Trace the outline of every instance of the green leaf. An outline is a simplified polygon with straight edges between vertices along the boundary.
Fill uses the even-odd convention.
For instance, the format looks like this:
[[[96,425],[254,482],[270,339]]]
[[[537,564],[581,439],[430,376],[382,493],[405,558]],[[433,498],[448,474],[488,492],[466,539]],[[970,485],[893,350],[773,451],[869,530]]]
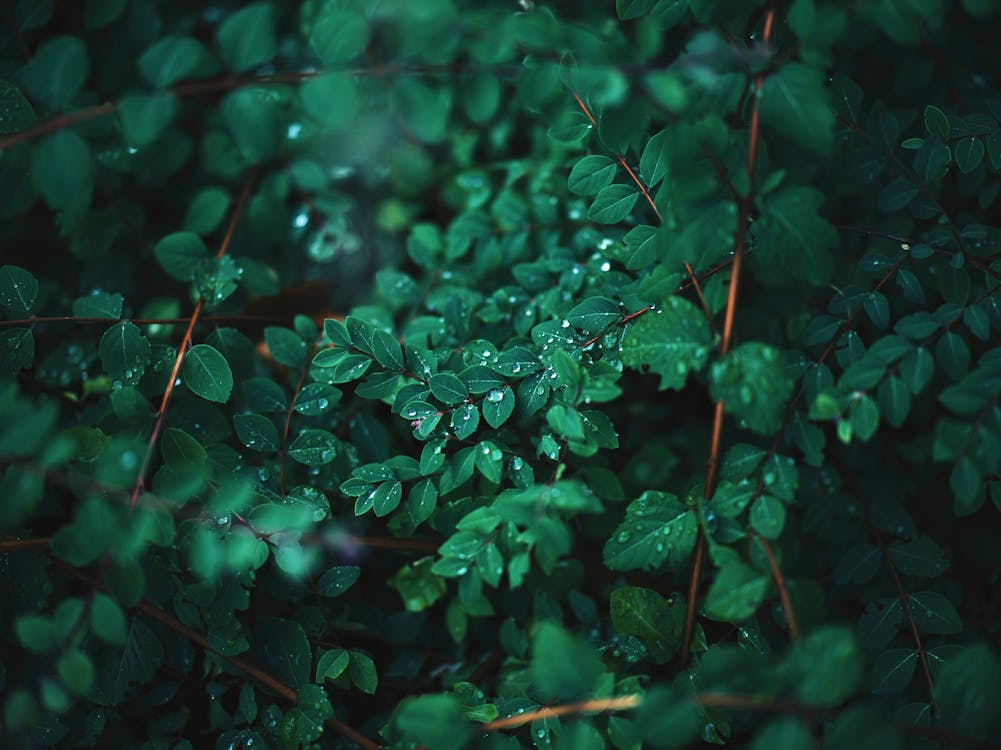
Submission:
[[[762,122],[794,140],[801,145],[824,156],[830,155],[833,147],[833,129],[835,118],[824,83],[824,72],[799,63],[792,62],[782,66],[778,72],[765,78],[760,95],[760,110]]]
[[[102,336],[99,347],[100,356],[103,367],[118,387],[137,385],[141,379],[146,367],[150,362],[151,347],[150,343],[137,326],[129,322],[120,322],[107,330]]]
[[[433,481],[429,479],[419,481],[412,487],[408,499],[408,510],[412,521],[416,524],[421,523],[429,518],[433,512],[437,503],[438,491]]]
[[[349,667],[349,674],[352,682],[360,689],[364,692],[371,695],[375,693],[378,682],[377,673],[374,661],[367,655],[359,651],[351,651],[351,655]]]
[[[833,269],[833,259],[830,253],[838,244],[838,234],[834,227],[817,212],[826,199],[818,189],[804,187],[787,187],[764,197],[760,218],[751,225],[755,240],[755,251],[748,258],[765,284],[784,278],[775,271],[815,284],[823,284],[829,280]]]
[[[603,188],[598,192],[589,209],[588,218],[593,221],[605,224],[615,224],[626,218],[633,208],[639,195],[638,190],[633,186],[622,184],[614,184]]]
[[[756,499],[751,507],[750,516],[751,526],[763,537],[774,540],[779,538],[785,525],[786,512],[784,504],[778,499],[770,495],[764,494]]]
[[[982,141],[978,138],[970,136],[962,139],[957,142],[954,147],[954,157],[957,165],[963,174],[968,174],[977,168],[980,164],[985,156],[986,150]]]
[[[788,658],[790,671],[789,682],[794,688],[799,699],[806,705],[824,707],[835,707],[856,693],[864,678],[864,664],[855,636],[848,627],[836,626],[823,626],[811,632],[793,644]]]
[[[880,654],[875,660],[873,670],[873,681],[872,692],[878,694],[891,694],[900,692],[908,686],[913,676],[918,660],[918,652],[912,648],[905,649],[890,649]]]
[[[90,64],[85,43],[77,37],[69,36],[55,36],[45,40],[31,59],[21,72],[21,82],[27,94],[46,108],[52,110],[62,109],[74,99],[89,76]]]
[[[380,483],[371,494],[368,499],[376,516],[381,517],[386,516],[398,507],[402,498],[402,483],[397,480]]]
[[[308,80],[298,89],[304,112],[325,130],[330,131],[342,130],[351,124],[359,105],[357,85],[353,77],[344,73],[330,72]]]
[[[751,568],[737,561],[732,561],[722,567],[707,592],[705,604],[706,615],[713,619],[735,623],[750,617],[762,603],[769,586],[769,579]]]
[[[937,136],[944,140],[949,137],[950,128],[948,118],[941,109],[933,105],[927,105],[924,110],[924,124],[926,129],[929,134]]]
[[[60,657],[57,666],[57,671],[62,681],[70,691],[82,696],[87,695],[93,686],[94,678],[94,666],[87,654],[80,650],[75,648],[67,651]]]
[[[350,653],[345,649],[335,649],[327,650],[318,660],[316,672],[316,681],[321,684],[326,680],[334,680],[346,670],[349,664],[350,658]]]
[[[85,207],[90,203],[94,180],[94,168],[90,145],[74,132],[67,129],[42,138],[35,147],[31,171],[36,186],[50,208],[69,211]]]
[[[166,88],[180,80],[200,72],[210,59],[209,53],[197,39],[187,36],[167,36],[160,39],[139,56],[138,65],[141,75],[154,88]]]
[[[515,397],[514,390],[508,386],[489,390],[481,403],[481,409],[484,419],[491,428],[498,428],[509,419],[515,407]]]
[[[419,77],[403,75],[395,78],[391,93],[391,101],[393,109],[405,126],[417,140],[428,143],[438,143],[445,140],[452,100],[450,89],[430,86]],[[468,230],[459,219],[453,223],[450,233]],[[461,251],[449,251],[449,257],[461,256]]]
[[[9,135],[23,131],[36,120],[36,115],[32,106],[24,96],[19,88],[7,81],[0,80],[0,135]]]
[[[967,515],[975,511],[978,506],[977,500],[983,485],[983,475],[980,469],[969,455],[963,455],[954,463],[950,476],[950,487],[955,501],[956,515]]]
[[[317,593],[324,597],[333,598],[343,594],[359,579],[361,572],[360,567],[348,565],[346,566],[336,566],[329,569],[321,575],[317,582]]]
[[[679,297],[671,297],[664,301],[663,309],[645,314],[632,324],[623,339],[621,359],[624,364],[635,369],[645,366],[653,373],[660,375],[660,389],[682,390],[691,371],[700,371],[706,363],[712,338],[709,327],[701,310],[692,303]]]
[[[279,441],[278,431],[271,419],[259,414],[249,413],[251,414],[238,414],[233,417],[233,423],[236,434],[243,445],[255,451],[264,452],[271,452],[278,449]]]
[[[88,0],[86,10],[85,21],[87,29],[99,28],[112,23],[120,17],[128,4],[128,0]]]
[[[128,627],[125,615],[117,603],[105,594],[99,593],[95,596],[92,606],[90,616],[91,630],[101,639],[107,643],[114,645],[125,645]]]
[[[577,328],[585,332],[596,333],[601,332],[619,320],[622,316],[619,305],[611,299],[604,297],[590,297],[578,304],[567,313],[567,320]]]
[[[909,594],[908,603],[911,613],[918,628],[923,632],[931,634],[950,634],[962,632],[963,628],[963,623],[953,604],[945,596],[933,591],[921,591]]]
[[[368,44],[369,36],[369,27],[365,17],[352,11],[338,9],[338,5],[330,5],[322,14],[311,30],[309,37],[309,46],[322,65],[331,66],[350,61],[364,51]]]
[[[253,642],[258,663],[275,678],[296,690],[308,684],[312,665],[312,658],[310,646],[303,628],[298,623],[276,617],[262,616],[257,618],[254,630],[255,637]]]
[[[110,293],[94,290],[88,295],[76,299],[73,304],[73,316],[88,318],[104,318],[117,319],[121,317],[123,301],[122,295],[117,293]],[[2,270],[0,270],[0,277],[2,277]]]
[[[258,2],[246,6],[227,16],[217,28],[216,37],[222,58],[231,69],[240,72],[259,66],[272,60],[277,50],[275,9],[271,4],[266,2]]]
[[[395,710],[392,724],[402,738],[413,744],[444,750],[460,750],[467,746],[475,733],[474,725],[462,711],[458,700],[454,695],[440,694],[425,694],[404,699]]]
[[[181,281],[189,281],[201,264],[209,258],[209,252],[202,239],[197,235],[191,232],[184,231],[170,234],[160,240],[154,248],[154,253],[159,263],[170,276]]]
[[[683,563],[694,549],[698,526],[694,511],[679,502],[675,496],[667,493],[647,491],[628,505],[625,518],[612,534],[604,548],[604,562],[612,570],[650,569],[658,567],[667,561],[673,564]]]
[[[999,678],[1001,667],[997,654],[981,643],[968,648],[947,663],[940,671],[935,681],[934,691],[939,707],[941,723],[948,729],[977,740],[986,740],[992,736],[992,730],[1001,715],[1001,682]]]
[[[214,231],[221,223],[230,205],[230,197],[226,191],[218,187],[207,187],[196,193],[188,207],[183,224],[185,230],[202,235],[207,235]],[[186,276],[183,281],[191,276]]]
[[[710,392],[713,399],[723,402],[727,411],[736,415],[753,431],[763,434],[773,434],[781,428],[786,405],[792,394],[794,383],[785,371],[782,354],[772,347],[758,342],[750,342],[739,346],[713,363],[710,369]]]
[[[306,361],[307,345],[297,333],[287,328],[272,326],[264,329],[265,341],[272,356],[278,362],[291,368],[302,368]]]
[[[330,432],[320,429],[306,429],[299,434],[288,448],[288,455],[298,462],[310,466],[318,466],[329,463],[334,460],[338,452],[336,439]]]
[[[223,118],[240,154],[247,163],[256,164],[272,158],[279,148],[282,131],[282,125],[278,108],[280,101],[273,90],[261,86],[241,88],[229,94],[222,103]]]
[[[584,157],[573,166],[568,178],[568,188],[573,193],[586,196],[593,195],[610,185],[614,178],[618,165],[610,158],[598,155],[590,155]]]
[[[625,586],[613,591],[610,598],[612,624],[620,637],[635,636],[640,640],[649,652],[655,663],[662,664],[671,660],[680,650],[685,608],[676,605],[675,601],[666,599],[651,589],[632,586]]]
[[[0,303],[11,317],[30,315],[37,299],[40,284],[32,273],[18,266],[6,264],[0,267]]]
[[[390,370],[401,372],[405,370],[404,355],[399,341],[384,331],[378,330],[374,332],[373,343],[373,353],[378,363]]]
[[[669,166],[669,142],[670,134],[668,130],[662,130],[651,138],[644,148],[640,162],[640,174],[644,180],[648,189],[653,189],[668,174]]]
[[[604,674],[605,669],[598,655],[591,646],[551,622],[543,622],[536,629],[533,640],[533,652],[529,668],[532,689],[539,694],[562,700],[568,700],[592,693],[598,680]]]
[[[448,405],[453,405],[463,402],[468,396],[468,391],[464,383],[457,376],[450,373],[438,373],[431,376],[428,382],[432,395],[439,400]]]
[[[218,350],[208,344],[198,344],[191,348],[184,359],[183,370],[183,379],[188,388],[199,397],[209,401],[224,403],[228,401],[233,387],[233,375],[228,362]]]
[[[147,93],[131,93],[122,98],[117,109],[117,112],[125,140],[131,147],[143,147],[155,141],[175,117],[178,107],[176,97],[169,92]]]

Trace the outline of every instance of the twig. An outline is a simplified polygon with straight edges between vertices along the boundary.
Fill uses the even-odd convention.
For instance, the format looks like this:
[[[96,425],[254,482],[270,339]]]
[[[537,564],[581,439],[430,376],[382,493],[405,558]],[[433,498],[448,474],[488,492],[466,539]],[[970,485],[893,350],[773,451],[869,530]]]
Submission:
[[[206,636],[181,622],[171,615],[145,600],[141,600],[135,605],[135,609],[160,622],[176,632],[186,637],[204,650],[214,653],[238,669],[259,682],[290,702],[297,703],[297,692],[253,663],[238,656],[224,654],[212,646]],[[330,716],[325,722],[335,731],[351,740],[366,750],[380,750],[380,746],[350,726]],[[102,588],[97,581],[73,566],[61,564],[66,570],[95,588]]]
[[[161,431],[165,422],[167,410],[188,348],[191,344],[194,329],[204,305],[204,298],[199,298],[191,317],[176,356],[172,370],[164,392],[143,460],[130,498],[130,508],[134,508],[145,486],[145,477]],[[224,237],[215,258],[220,258],[224,256],[231,241],[237,223],[249,198],[252,186],[258,170],[254,169],[247,176]]]
[[[757,75],[754,80],[755,94],[752,105],[748,151],[746,166],[749,188],[747,195],[739,201],[730,284],[725,311],[720,353],[724,355],[728,353],[731,345],[742,264],[746,243],[747,224],[753,206],[754,182],[760,134],[759,96],[763,81],[763,73]],[[683,666],[687,664],[694,628],[697,605],[698,580],[705,551],[705,545],[700,528],[694,553],[693,568],[689,586],[689,597],[686,610],[680,659]],[[724,405],[722,401],[717,401],[715,408],[706,481],[704,489],[704,498],[708,502],[714,494],[720,464]],[[770,42],[776,9],[773,4],[766,13],[762,39],[765,46]]]
[[[641,697],[637,693],[613,698],[601,699],[595,699],[573,703],[546,707],[512,716],[494,720],[479,727],[480,731],[490,732],[517,727],[538,720],[557,717],[569,714],[592,713],[604,711],[632,709],[640,705]]]

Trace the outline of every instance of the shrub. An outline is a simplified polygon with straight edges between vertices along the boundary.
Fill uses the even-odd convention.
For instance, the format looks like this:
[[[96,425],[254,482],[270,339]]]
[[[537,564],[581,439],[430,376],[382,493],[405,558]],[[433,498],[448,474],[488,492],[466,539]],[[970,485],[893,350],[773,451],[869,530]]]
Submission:
[[[0,347],[0,668],[5,746],[285,748],[675,748],[707,744],[790,749],[989,747],[1001,729],[999,626],[1001,410],[1001,229],[993,225],[1001,179],[1001,73],[993,47],[998,11],[987,0],[623,0],[589,3],[312,0],[296,3],[18,0],[2,33]]]

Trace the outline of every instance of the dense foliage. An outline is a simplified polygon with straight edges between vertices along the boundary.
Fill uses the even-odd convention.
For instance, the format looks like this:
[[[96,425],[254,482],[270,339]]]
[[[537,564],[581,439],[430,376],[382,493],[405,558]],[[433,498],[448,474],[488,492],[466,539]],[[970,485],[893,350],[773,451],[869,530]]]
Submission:
[[[997,747],[1001,731],[1001,404],[1001,221],[1001,74],[993,0],[584,0],[320,0],[199,3],[177,0],[19,0],[7,4],[0,40],[0,733],[5,747],[219,748],[640,749],[720,744],[753,749]]]

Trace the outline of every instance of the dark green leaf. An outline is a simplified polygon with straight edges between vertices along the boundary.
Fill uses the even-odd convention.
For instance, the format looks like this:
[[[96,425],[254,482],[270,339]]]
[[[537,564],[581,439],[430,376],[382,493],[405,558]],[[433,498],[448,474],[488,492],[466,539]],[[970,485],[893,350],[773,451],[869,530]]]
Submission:
[[[233,386],[233,375],[228,362],[218,350],[208,344],[200,344],[191,348],[184,359],[183,372],[184,382],[192,392],[204,399],[220,403],[228,402]]]

